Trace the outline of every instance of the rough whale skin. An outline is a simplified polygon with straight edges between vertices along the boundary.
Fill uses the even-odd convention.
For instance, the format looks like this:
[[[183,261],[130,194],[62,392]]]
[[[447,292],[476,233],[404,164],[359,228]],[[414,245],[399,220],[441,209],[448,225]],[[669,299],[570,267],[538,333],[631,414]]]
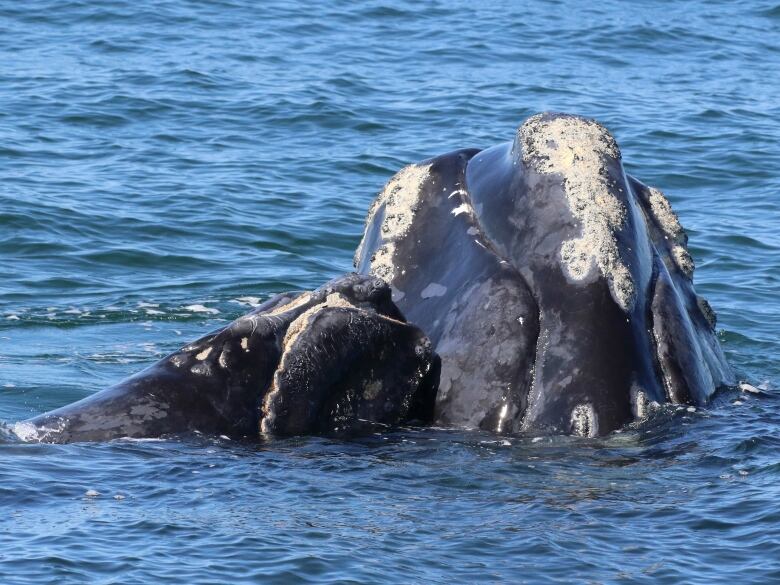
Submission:
[[[735,383],[716,336],[714,311],[693,289],[693,262],[687,248],[687,237],[664,194],[624,173],[618,144],[605,128],[593,120],[565,114],[546,113],[533,116],[520,125],[514,141],[483,150],[459,150],[409,166],[397,173],[370,207],[364,235],[355,257],[357,272],[378,276],[392,285],[393,299],[406,318],[428,334],[442,363],[435,409],[436,424],[503,432],[558,433],[592,436],[606,434],[644,416],[651,406],[661,403],[704,405],[718,388]]]
[[[416,327],[407,323],[390,298],[390,288],[378,278],[352,274],[335,279],[313,292],[280,294],[223,328],[180,349],[130,378],[80,401],[16,424],[14,430],[22,439],[56,443],[107,440],[124,437],[157,437],[194,431],[237,438],[256,438],[263,435],[343,434],[372,428],[376,425],[394,425],[413,420],[429,422],[432,416],[438,363],[428,338]]]

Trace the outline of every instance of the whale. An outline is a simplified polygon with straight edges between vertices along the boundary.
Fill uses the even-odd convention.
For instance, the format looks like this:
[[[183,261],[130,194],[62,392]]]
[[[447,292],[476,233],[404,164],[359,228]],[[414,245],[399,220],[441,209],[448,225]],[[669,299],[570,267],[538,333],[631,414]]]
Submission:
[[[13,430],[21,439],[55,443],[108,440],[122,438],[153,438],[197,432],[237,439],[308,434],[344,435],[413,421],[431,422],[438,371],[438,360],[425,333],[406,321],[392,301],[389,285],[374,277],[350,273],[331,281],[314,291],[278,294],[247,314],[168,355],[146,369],[106,389],[71,404],[14,425]]]
[[[718,390],[736,382],[717,338],[715,311],[693,288],[694,266],[685,232],[665,193],[626,173],[616,138],[598,121],[576,115],[546,112],[526,118],[510,141],[484,149],[461,149],[411,164],[396,173],[370,205],[352,273],[334,279],[312,292],[281,293],[229,324],[185,346],[137,374],[80,401],[16,424],[13,430],[23,439],[51,442],[98,441],[124,437],[156,437],[193,432],[248,438],[313,434],[340,435],[404,424],[418,424],[510,434],[561,434],[591,437],[609,434],[645,417],[663,404],[699,406],[709,405]]]
[[[706,405],[718,389],[736,382],[717,339],[715,312],[693,288],[694,263],[687,247],[687,236],[664,193],[625,173],[618,144],[606,128],[592,119],[563,113],[541,113],[524,120],[511,141],[485,149],[460,149],[404,167],[387,184],[369,208],[364,233],[354,259],[357,272],[383,278],[392,288],[392,299],[407,318],[427,333],[442,363],[434,413],[435,424],[508,433],[604,435],[640,419],[659,404]]]

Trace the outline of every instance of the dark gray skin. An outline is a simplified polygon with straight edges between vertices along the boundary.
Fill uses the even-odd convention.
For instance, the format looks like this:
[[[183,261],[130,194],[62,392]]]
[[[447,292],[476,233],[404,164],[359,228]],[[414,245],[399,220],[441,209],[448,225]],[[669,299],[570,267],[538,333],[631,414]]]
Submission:
[[[123,437],[154,437],[194,431],[234,438],[256,438],[261,434],[346,433],[375,425],[392,425],[412,420],[431,421],[438,362],[424,333],[406,322],[391,300],[389,287],[377,278],[351,274],[331,281],[313,293],[279,294],[248,314],[172,354],[143,371],[95,395],[26,421],[21,426],[23,436],[47,442],[100,441]]]
[[[625,174],[616,142],[603,127],[589,120],[561,114],[546,114],[528,119],[514,141],[485,150],[461,150],[401,170],[371,207],[363,241],[355,257],[357,271],[386,278],[393,290],[393,299],[404,314],[428,333],[442,361],[441,384],[435,414],[436,423],[506,432],[605,434],[643,416],[652,403],[706,404],[718,387],[735,383],[714,333],[714,312],[694,291],[685,234],[663,196]]]

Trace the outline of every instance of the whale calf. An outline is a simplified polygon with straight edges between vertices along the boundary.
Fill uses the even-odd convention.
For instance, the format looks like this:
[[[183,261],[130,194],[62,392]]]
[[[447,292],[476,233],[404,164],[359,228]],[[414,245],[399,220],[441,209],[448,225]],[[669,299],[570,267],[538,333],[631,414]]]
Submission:
[[[735,383],[715,334],[715,315],[707,302],[693,291],[693,265],[684,231],[664,194],[625,174],[617,142],[603,126],[592,120],[567,114],[545,113],[530,117],[520,126],[513,141],[483,150],[460,150],[408,166],[395,175],[370,207],[363,238],[354,258],[358,272],[378,276],[392,285],[393,299],[407,318],[427,332],[442,362],[435,411],[437,424],[504,432],[559,433],[592,436],[606,434],[644,416],[649,406],[658,403],[705,405],[718,387]]]

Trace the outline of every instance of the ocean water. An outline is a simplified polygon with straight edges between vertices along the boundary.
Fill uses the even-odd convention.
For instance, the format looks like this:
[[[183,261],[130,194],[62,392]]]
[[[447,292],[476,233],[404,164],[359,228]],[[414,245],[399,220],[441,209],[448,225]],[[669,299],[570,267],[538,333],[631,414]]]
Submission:
[[[367,207],[386,180],[404,164],[462,147],[487,147],[510,138],[525,116],[554,109],[596,117],[619,139],[628,172],[667,192],[689,233],[698,289],[718,311],[720,339],[739,376],[760,391],[724,393],[710,409],[666,411],[622,432],[598,439],[496,437],[488,434],[411,428],[350,440],[308,438],[245,444],[209,437],[54,446],[22,443],[5,432],[0,440],[0,582],[5,583],[573,583],[780,583],[780,5],[773,1],[435,2],[128,1],[0,1],[0,421],[11,423],[92,394],[247,310],[252,303],[284,290],[312,288],[349,269]]]

